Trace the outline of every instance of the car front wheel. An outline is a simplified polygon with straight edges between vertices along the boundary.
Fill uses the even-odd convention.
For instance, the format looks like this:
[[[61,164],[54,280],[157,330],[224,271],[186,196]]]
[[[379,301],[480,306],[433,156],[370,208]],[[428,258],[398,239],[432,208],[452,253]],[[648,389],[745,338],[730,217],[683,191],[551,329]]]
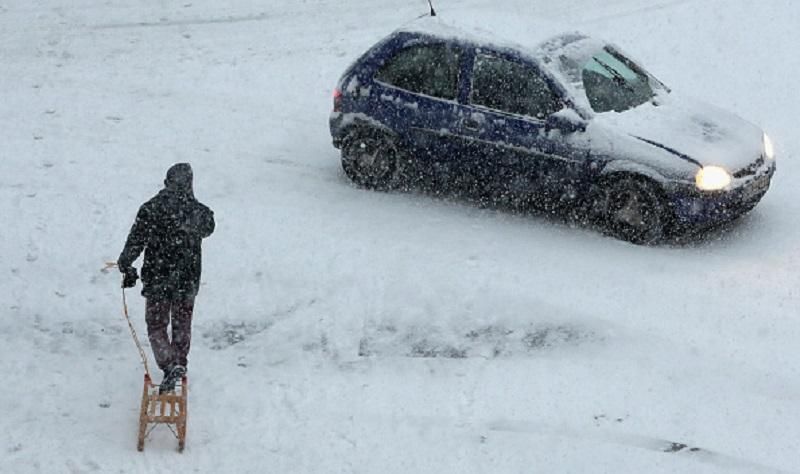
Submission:
[[[660,242],[666,234],[669,222],[669,210],[664,200],[657,184],[648,180],[634,177],[624,177],[606,182],[601,195],[601,219],[606,230],[616,238],[640,245],[650,245]]]

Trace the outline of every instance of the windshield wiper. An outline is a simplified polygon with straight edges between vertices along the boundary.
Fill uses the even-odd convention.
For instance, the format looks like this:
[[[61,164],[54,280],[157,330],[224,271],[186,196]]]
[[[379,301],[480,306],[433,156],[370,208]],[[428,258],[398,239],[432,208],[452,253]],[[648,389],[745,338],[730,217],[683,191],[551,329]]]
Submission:
[[[598,63],[601,67],[612,75],[614,82],[621,86],[630,92],[635,94],[635,89],[631,86],[622,74],[612,67],[598,58],[593,56],[593,60]]]

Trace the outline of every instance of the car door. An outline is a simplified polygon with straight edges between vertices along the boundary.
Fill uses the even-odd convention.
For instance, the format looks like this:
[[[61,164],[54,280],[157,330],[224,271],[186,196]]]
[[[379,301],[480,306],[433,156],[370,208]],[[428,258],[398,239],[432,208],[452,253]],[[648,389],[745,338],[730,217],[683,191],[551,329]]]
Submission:
[[[546,126],[547,117],[565,107],[559,92],[533,64],[500,52],[476,50],[472,66],[472,78],[469,99],[469,110],[461,120],[458,129],[469,149],[466,154],[468,171],[486,194],[530,198],[543,207],[549,208],[576,194],[573,183],[584,162],[567,143],[561,133],[551,133]]]
[[[373,109],[380,120],[401,135],[404,142],[411,150],[415,172],[432,177],[437,181],[436,185],[448,185],[452,160],[460,153],[456,148],[457,144],[449,131],[455,123],[459,109],[464,106],[458,103],[463,51],[459,46],[439,40],[417,41],[408,46],[402,47],[376,71],[374,82],[375,90],[371,91]]]

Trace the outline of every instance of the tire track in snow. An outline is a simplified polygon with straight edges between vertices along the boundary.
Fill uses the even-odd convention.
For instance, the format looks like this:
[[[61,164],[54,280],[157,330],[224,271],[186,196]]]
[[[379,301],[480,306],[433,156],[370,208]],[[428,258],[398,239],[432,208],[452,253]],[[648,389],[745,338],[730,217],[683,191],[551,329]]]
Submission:
[[[112,23],[92,25],[92,28],[100,30],[107,29],[149,28],[156,27],[195,26],[203,25],[224,24],[231,24],[263,21],[275,18],[279,15],[271,15],[263,12],[259,14],[241,15],[231,15],[226,17],[210,18],[191,18],[175,20],[169,20],[165,19],[156,21],[145,21],[126,23]]]
[[[309,8],[303,8],[292,10],[282,7],[278,10],[268,12],[236,14],[225,15],[216,17],[201,17],[177,19],[172,20],[164,17],[156,21],[150,20],[145,20],[134,22],[106,23],[86,25],[93,29],[115,29],[173,27],[184,26],[196,26],[222,24],[231,24],[266,21],[274,20],[276,22],[281,22],[284,29],[286,19],[307,17],[311,15],[319,15],[333,17],[348,17],[353,13],[361,12],[366,8],[376,8],[373,2],[366,2],[362,4],[348,5],[335,4],[335,8],[325,11],[320,4],[314,4]],[[419,10],[419,13],[425,13],[427,6],[421,3],[419,7],[406,5],[408,12],[402,11],[401,22],[411,21],[415,15],[409,12]],[[297,27],[306,28],[305,24],[301,23]]]
[[[672,441],[651,436],[626,433],[615,433],[608,431],[579,430],[568,427],[558,427],[527,421],[498,420],[487,424],[488,430],[496,432],[540,435],[571,438],[594,442],[637,448],[666,454],[683,456],[704,463],[731,470],[744,470],[775,474],[792,474],[789,472],[745,459],[698,447],[694,447],[686,443]]]
[[[730,471],[741,471],[764,474],[797,474],[797,472],[785,470],[747,459],[677,441],[646,434],[615,432],[592,427],[578,428],[567,426],[559,426],[531,421],[502,419],[492,420],[481,419],[463,420],[445,416],[405,415],[402,420],[392,419],[395,424],[399,421],[415,426],[462,430],[473,435],[478,434],[482,444],[488,440],[487,431],[491,433],[511,435],[529,435],[545,437],[570,439],[583,442],[637,449],[648,451],[665,456],[676,456]],[[383,415],[368,414],[365,419],[379,421],[384,419]],[[329,413],[343,419],[353,420],[351,416],[339,413]]]

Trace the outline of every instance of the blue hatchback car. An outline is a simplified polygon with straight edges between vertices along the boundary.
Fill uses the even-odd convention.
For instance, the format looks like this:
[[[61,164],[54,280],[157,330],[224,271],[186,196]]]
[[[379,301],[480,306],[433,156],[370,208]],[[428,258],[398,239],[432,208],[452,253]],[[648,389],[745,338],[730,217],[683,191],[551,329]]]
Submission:
[[[687,229],[708,227],[731,220],[751,210],[767,192],[775,169],[774,150],[769,138],[756,126],[720,108],[679,96],[615,46],[578,33],[558,34],[530,46],[501,42],[484,33],[461,28],[436,18],[425,18],[399,30],[375,45],[346,70],[334,93],[334,109],[329,121],[334,145],[340,149],[344,173],[358,185],[379,190],[413,186],[438,192],[463,193],[484,199],[501,200],[549,210],[569,209],[600,225],[616,237],[639,244],[653,244],[669,234]]]

